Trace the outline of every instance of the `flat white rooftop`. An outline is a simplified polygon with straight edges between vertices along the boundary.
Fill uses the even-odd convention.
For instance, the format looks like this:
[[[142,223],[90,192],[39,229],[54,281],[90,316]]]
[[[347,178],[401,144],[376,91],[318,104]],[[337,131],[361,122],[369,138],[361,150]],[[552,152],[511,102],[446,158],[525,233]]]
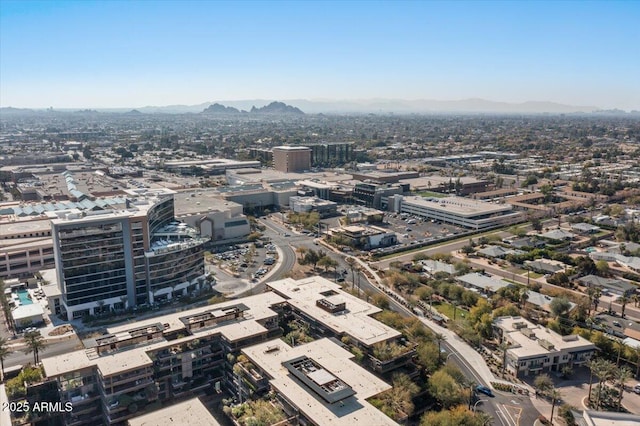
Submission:
[[[472,218],[478,216],[500,213],[512,212],[512,206],[508,204],[496,204],[459,197],[426,198],[415,196],[404,196],[403,202],[423,208],[468,218]]]
[[[12,315],[15,321],[29,319],[38,316],[42,316],[44,313],[42,306],[36,302],[34,303],[21,305],[12,311]]]
[[[521,317],[500,317],[494,321],[495,326],[501,328],[509,340],[518,346],[507,350],[519,358],[524,358],[540,356],[561,351],[572,351],[576,349],[580,349],[587,350],[591,349],[595,350],[595,345],[587,340],[577,335],[563,336],[547,328],[532,323]],[[553,350],[548,350],[539,343],[544,340],[553,345]],[[530,335],[529,337],[523,333],[523,330]]]
[[[197,397],[182,402],[178,403],[147,414],[129,419],[127,424],[130,426],[203,426],[218,426],[220,425]]]
[[[94,366],[98,367],[104,376],[152,365],[152,361],[146,353],[150,351],[192,340],[204,335],[219,333],[232,342],[259,334],[267,330],[258,321],[278,315],[269,307],[285,301],[273,291],[237,300],[233,300],[223,303],[151,318],[145,320],[113,327],[107,329],[108,334],[118,335],[132,330],[155,325],[159,323],[168,326],[168,331],[185,330],[185,325],[180,319],[209,311],[236,305],[241,303],[247,307],[244,318],[228,321],[215,326],[194,330],[193,334],[177,340],[169,341],[164,340],[151,342],[147,345],[121,349],[120,351],[100,356],[89,357],[87,350],[83,349],[52,357],[43,358],[42,362],[47,376],[51,377]]]
[[[326,338],[299,346],[292,347],[278,339],[262,343],[242,350],[256,365],[271,377],[270,384],[308,418],[321,425],[353,425],[373,426],[396,425],[396,423],[365,400],[392,387],[352,361],[353,354]],[[323,368],[317,379],[321,381],[337,378],[355,390],[355,395],[331,404],[322,399],[290,374],[282,364],[300,357],[307,357],[313,360]]]
[[[269,283],[268,284],[275,292],[288,299],[288,303],[300,311],[313,318],[338,334],[347,334],[368,346],[400,337],[401,333],[383,324],[370,316],[381,311],[379,308],[341,290],[339,285],[321,277],[316,276],[295,281],[290,278]],[[345,301],[345,310],[340,312],[332,313],[325,310],[316,305],[317,300],[326,299],[339,294],[341,301]]]
[[[138,328],[147,326],[151,326],[158,323],[164,324],[168,324],[168,331],[182,330],[185,329],[185,325],[181,320],[181,318],[192,316],[213,310],[237,305],[241,303],[245,305],[249,308],[245,313],[245,319],[257,321],[271,317],[277,314],[269,307],[285,301],[286,300],[272,292],[268,292],[239,299],[193,309],[155,317],[133,323],[107,328],[108,334],[114,334],[127,331],[133,328]],[[219,325],[217,329],[222,328]]]

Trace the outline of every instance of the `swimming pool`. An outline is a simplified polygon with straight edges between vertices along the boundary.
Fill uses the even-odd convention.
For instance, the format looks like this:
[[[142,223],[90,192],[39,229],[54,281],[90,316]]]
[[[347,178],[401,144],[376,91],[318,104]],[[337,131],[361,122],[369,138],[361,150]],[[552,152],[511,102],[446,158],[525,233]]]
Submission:
[[[20,303],[22,305],[26,305],[31,304],[34,302],[29,298],[29,294],[27,290],[18,290],[17,293],[19,297]]]

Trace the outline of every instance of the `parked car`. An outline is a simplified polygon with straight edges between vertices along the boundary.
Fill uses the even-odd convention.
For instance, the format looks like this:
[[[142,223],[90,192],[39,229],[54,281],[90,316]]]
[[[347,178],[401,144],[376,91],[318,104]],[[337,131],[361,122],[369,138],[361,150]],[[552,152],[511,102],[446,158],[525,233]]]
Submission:
[[[476,388],[476,391],[484,394],[490,397],[494,397],[494,394],[493,394],[491,389],[487,387],[482,385],[478,385]]]
[[[640,384],[636,384],[638,385],[635,385],[633,389],[634,393],[639,394],[640,396]]]

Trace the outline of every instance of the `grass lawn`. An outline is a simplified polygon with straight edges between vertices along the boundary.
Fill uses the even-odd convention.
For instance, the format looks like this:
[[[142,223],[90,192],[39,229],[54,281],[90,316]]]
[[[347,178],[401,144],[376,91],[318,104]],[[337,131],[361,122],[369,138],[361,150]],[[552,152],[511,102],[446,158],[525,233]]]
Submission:
[[[436,192],[426,191],[422,191],[415,194],[422,197],[430,197],[441,198],[448,197],[449,195]]]
[[[453,320],[454,316],[454,306],[448,303],[434,303],[433,306],[436,310],[450,319]],[[462,313],[466,317],[468,317],[468,311],[467,311],[459,307],[456,310],[456,319],[460,318]]]

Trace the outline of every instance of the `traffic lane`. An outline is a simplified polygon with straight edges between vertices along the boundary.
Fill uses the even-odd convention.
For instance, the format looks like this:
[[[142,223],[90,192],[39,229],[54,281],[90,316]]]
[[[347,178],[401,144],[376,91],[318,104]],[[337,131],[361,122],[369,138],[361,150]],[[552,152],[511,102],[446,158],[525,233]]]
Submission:
[[[371,263],[380,269],[384,269],[388,268],[390,263],[395,262],[408,262],[412,261],[414,256],[419,253],[431,256],[435,254],[448,254],[461,249],[468,244],[468,238],[432,247],[428,247],[424,249],[405,254],[400,254],[391,258]],[[486,235],[496,235],[503,238],[513,235],[506,231],[497,231]],[[476,242],[479,237],[473,237]]]
[[[54,342],[48,341],[46,344],[45,348],[39,351],[39,355],[40,359],[54,356],[70,352],[82,348],[82,344],[74,333],[71,338]],[[24,348],[20,348],[10,347],[11,350],[9,354],[4,360],[4,368],[20,365],[33,364],[33,354],[24,354]]]
[[[516,426],[520,424],[533,424],[539,414],[527,396],[511,394],[493,390],[493,397],[477,392],[475,392],[475,387],[480,384],[488,387],[492,387],[480,378],[466,363],[452,345],[445,341],[441,344],[447,354],[446,362],[451,362],[460,369],[466,378],[471,380],[471,386],[473,387],[475,395],[471,405],[472,410],[475,405],[476,411],[481,411],[491,416],[493,420],[491,424],[503,426]],[[527,419],[528,423],[523,423],[523,419]]]

